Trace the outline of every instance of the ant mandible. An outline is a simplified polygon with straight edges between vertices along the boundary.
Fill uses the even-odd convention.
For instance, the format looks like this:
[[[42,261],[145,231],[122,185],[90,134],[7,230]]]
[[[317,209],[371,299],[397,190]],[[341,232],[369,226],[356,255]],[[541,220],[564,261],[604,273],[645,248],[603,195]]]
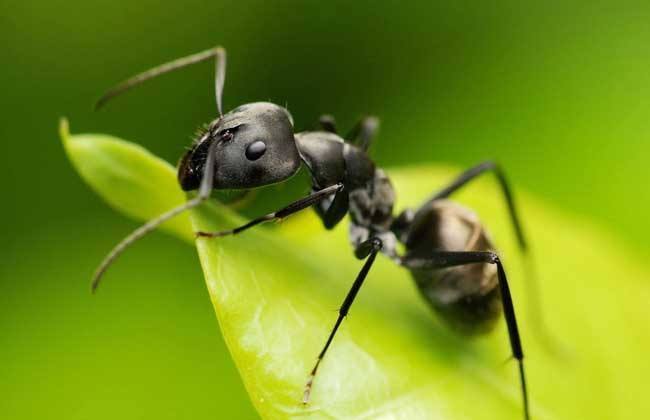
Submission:
[[[91,288],[95,291],[105,271],[126,248],[167,220],[206,201],[214,189],[245,190],[286,181],[304,164],[311,175],[311,194],[281,209],[265,215],[233,229],[216,232],[196,232],[198,238],[212,238],[237,234],[261,223],[284,218],[312,206],[327,229],[333,229],[348,213],[350,217],[350,240],[357,258],[365,261],[342,304],[337,319],[310,374],[303,393],[303,404],[308,403],[318,369],[341,323],[348,313],[379,252],[410,271],[423,297],[442,318],[454,328],[469,335],[487,332],[493,328],[503,309],[513,356],[518,363],[525,420],[530,418],[522,349],[513,303],[504,268],[486,231],[472,211],[447,200],[450,195],[480,175],[489,171],[495,174],[504,195],[520,248],[525,251],[526,244],[511,192],[505,177],[498,165],[488,161],[467,170],[449,185],[433,195],[417,209],[406,209],[398,215],[393,214],[395,193],[388,177],[368,156],[367,151],[378,128],[378,121],[374,116],[361,119],[346,140],[338,135],[334,119],[328,115],[320,118],[321,131],[294,133],[293,120],[287,109],[272,103],[260,102],[242,105],[227,113],[222,113],[222,95],[225,77],[226,53],[224,48],[216,47],[159,66],[135,76],[109,90],[96,104],[96,110],[116,96],[149,79],[212,58],[216,61],[215,88],[219,117],[211,122],[181,159],[178,166],[178,180],[183,191],[199,191],[194,198],[143,225],[119,243],[105,258],[95,273]],[[398,241],[406,247],[403,256],[397,253]]]

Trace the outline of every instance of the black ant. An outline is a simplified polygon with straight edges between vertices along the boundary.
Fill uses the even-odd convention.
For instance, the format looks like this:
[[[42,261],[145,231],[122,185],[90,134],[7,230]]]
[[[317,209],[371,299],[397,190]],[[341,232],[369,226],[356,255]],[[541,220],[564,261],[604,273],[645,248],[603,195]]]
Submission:
[[[95,273],[91,288],[95,291],[105,271],[126,248],[165,221],[206,201],[214,189],[245,190],[285,181],[292,177],[304,163],[311,175],[312,193],[277,211],[265,215],[233,229],[216,232],[196,232],[198,238],[211,238],[237,234],[264,222],[281,219],[312,206],[327,229],[333,229],[348,213],[350,217],[350,238],[356,257],[365,261],[342,304],[334,326],[305,384],[303,403],[308,403],[318,369],[340,325],[353,303],[379,252],[410,271],[423,297],[444,320],[460,331],[469,334],[483,333],[492,330],[503,308],[513,356],[518,362],[525,420],[530,418],[522,349],[513,303],[504,268],[486,231],[473,212],[447,200],[450,195],[478,176],[489,171],[494,173],[502,189],[521,250],[526,250],[526,244],[510,190],[502,170],[494,162],[485,162],[466,171],[449,185],[433,195],[417,209],[408,209],[393,215],[394,191],[388,176],[368,157],[367,151],[378,128],[378,120],[373,117],[362,118],[345,141],[338,135],[334,119],[328,115],[320,118],[321,131],[294,133],[292,117],[286,108],[267,102],[259,102],[242,105],[227,113],[222,113],[222,94],[225,78],[226,52],[221,46],[172,61],[137,75],[116,86],[98,100],[96,110],[114,97],[139,84],[162,74],[213,58],[216,62],[216,99],[219,117],[210,123],[178,163],[178,180],[183,191],[198,190],[198,196],[150,221],[125,238],[108,254]],[[406,252],[402,255],[397,253],[397,242],[404,244]]]

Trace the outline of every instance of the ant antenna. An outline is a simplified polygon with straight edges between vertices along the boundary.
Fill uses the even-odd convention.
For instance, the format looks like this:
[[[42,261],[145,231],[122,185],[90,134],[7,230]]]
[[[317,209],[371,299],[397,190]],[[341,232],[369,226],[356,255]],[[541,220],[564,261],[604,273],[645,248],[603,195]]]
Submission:
[[[95,292],[105,272],[112,264],[127,248],[166,221],[187,210],[194,208],[209,198],[212,189],[215,169],[215,155],[216,147],[220,142],[214,141],[209,147],[201,183],[198,194],[196,197],[146,223],[134,231],[117,244],[109,253],[95,271],[91,285],[91,293]]]
[[[115,86],[106,92],[95,104],[94,109],[98,110],[103,107],[106,103],[115,97],[148,80],[159,76],[163,74],[177,70],[206,60],[215,57],[216,62],[215,81],[216,100],[219,116],[223,116],[222,107],[222,96],[225,79],[226,65],[226,52],[223,47],[217,46],[217,47],[184,57],[175,60],[158,66],[134,76]]]

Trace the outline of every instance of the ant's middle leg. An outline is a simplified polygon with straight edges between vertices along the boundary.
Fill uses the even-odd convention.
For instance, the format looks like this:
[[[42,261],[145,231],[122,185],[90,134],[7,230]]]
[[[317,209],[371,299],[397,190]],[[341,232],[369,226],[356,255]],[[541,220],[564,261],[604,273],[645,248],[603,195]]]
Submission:
[[[358,274],[351,288],[345,298],[339,310],[339,314],[332,330],[323,348],[319,354],[316,362],[311,372],[303,394],[303,404],[308,404],[314,380],[319,366],[332,342],[333,339],[341,323],[346,316],[375,260],[377,253],[382,249],[383,245],[382,241],[378,237],[373,237],[359,244],[355,251],[355,256],[360,259],[366,258],[364,265]]]

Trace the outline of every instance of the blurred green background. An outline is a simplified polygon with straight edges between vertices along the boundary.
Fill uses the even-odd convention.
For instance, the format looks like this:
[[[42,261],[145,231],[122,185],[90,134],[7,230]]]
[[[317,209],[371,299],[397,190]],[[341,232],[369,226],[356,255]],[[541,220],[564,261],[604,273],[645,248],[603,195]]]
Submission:
[[[466,166],[490,157],[500,160],[517,189],[530,190],[552,205],[596,221],[618,235],[643,257],[648,256],[650,194],[647,164],[650,150],[650,3],[626,1],[552,2],[405,2],[270,1],[34,1],[0,0],[3,174],[0,180],[4,193],[0,278],[0,419],[252,418],[256,417],[220,337],[194,250],[162,234],[154,235],[130,251],[110,273],[107,284],[95,298],[88,294],[89,275],[108,249],[136,225],[108,209],[81,181],[66,160],[55,130],[59,116],[69,116],[73,132],[108,132],[137,142],[175,163],[198,125],[215,117],[211,65],[206,64],[158,80],[118,100],[101,113],[91,113],[91,104],[102,90],[133,73],[174,58],[222,43],[230,51],[225,93],[226,109],[248,101],[269,100],[289,106],[299,129],[312,128],[320,113],[334,113],[344,130],[366,112],[382,118],[382,131],[372,150],[379,165],[390,166],[437,160]],[[247,211],[256,212],[297,195],[303,187],[293,182],[289,188],[275,188]]]

